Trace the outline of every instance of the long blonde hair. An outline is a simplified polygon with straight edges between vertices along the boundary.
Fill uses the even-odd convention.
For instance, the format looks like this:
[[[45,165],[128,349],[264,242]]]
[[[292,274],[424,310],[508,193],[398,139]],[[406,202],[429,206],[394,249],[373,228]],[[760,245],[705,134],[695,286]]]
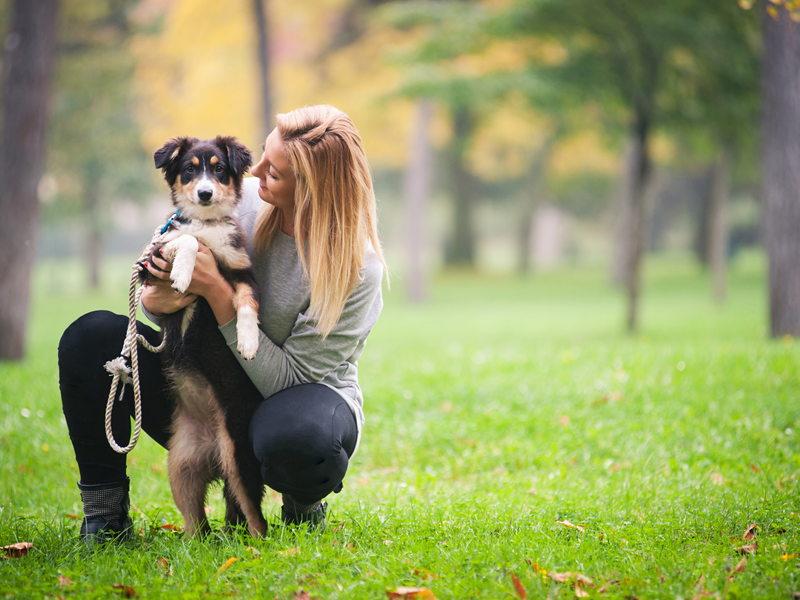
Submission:
[[[283,144],[288,162],[296,179],[294,217],[294,235],[299,256],[310,285],[310,312],[317,321],[317,329],[325,338],[340,319],[346,300],[361,280],[360,272],[364,265],[368,241],[386,269],[377,229],[376,203],[369,166],[360,136],[348,115],[332,106],[317,105],[277,115],[277,129]],[[259,251],[265,249],[280,226],[282,212],[265,203],[260,209],[255,227],[254,240]]]

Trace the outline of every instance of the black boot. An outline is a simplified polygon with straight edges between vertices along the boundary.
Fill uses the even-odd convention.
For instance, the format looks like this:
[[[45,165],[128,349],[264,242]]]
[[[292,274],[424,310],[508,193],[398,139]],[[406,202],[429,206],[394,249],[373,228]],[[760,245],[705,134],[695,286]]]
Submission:
[[[83,501],[84,517],[80,531],[81,539],[89,546],[100,543],[109,538],[128,540],[133,538],[133,529],[131,520],[128,513],[130,507],[129,492],[130,479],[126,477],[124,480],[105,484],[84,484],[79,482],[78,486]]]
[[[309,527],[321,530],[325,528],[325,519],[327,508],[327,502],[318,501],[311,504],[301,504],[287,494],[283,494],[282,520],[285,525],[299,525],[303,523],[308,523]]]

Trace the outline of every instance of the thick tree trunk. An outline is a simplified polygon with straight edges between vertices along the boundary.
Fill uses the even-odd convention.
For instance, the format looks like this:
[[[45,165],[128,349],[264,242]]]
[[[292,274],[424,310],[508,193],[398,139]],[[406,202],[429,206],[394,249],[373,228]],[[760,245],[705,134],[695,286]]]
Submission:
[[[453,230],[445,252],[445,263],[454,266],[474,267],[475,261],[475,235],[473,221],[473,216],[476,193],[476,180],[467,170],[465,165],[467,146],[475,125],[474,119],[467,109],[457,109],[453,116],[453,139],[447,153],[453,198]]]
[[[639,312],[641,263],[644,252],[645,242],[647,209],[646,204],[646,191],[651,168],[648,150],[648,141],[650,124],[648,116],[640,112],[636,116],[636,120],[633,130],[633,142],[631,168],[629,175],[631,179],[631,210],[630,229],[627,236],[629,252],[626,264],[625,280],[628,293],[628,306],[627,327],[629,332],[635,332],[638,326]]]
[[[714,166],[709,206],[708,233],[708,260],[712,275],[713,289],[713,298],[717,304],[723,304],[726,296],[726,276],[729,229],[727,216],[730,193],[730,155],[727,149],[723,149],[718,160]]]
[[[417,100],[415,118],[409,140],[409,151],[403,191],[408,223],[407,244],[409,264],[408,285],[408,294],[411,301],[418,303],[424,301],[426,289],[423,259],[425,211],[430,194],[432,165],[432,149],[429,134],[431,120],[433,113],[433,101],[426,99]]]
[[[268,0],[253,0],[253,6],[258,37],[258,54],[260,70],[260,82],[262,113],[263,133],[260,137],[264,140],[273,127],[273,107],[270,80],[269,23]]]
[[[37,188],[43,169],[56,22],[57,0],[14,0],[11,26],[5,42],[6,51],[3,76],[4,110],[0,158],[5,176],[0,191],[0,332],[0,360],[21,360],[24,354],[26,325],[28,316],[30,273],[33,264],[38,206]]]
[[[800,335],[800,28],[791,21],[785,9],[781,7],[778,20],[772,19],[762,10],[764,46],[762,72],[762,116],[761,135],[764,236],[769,262],[770,331],[773,337],[785,335]]]

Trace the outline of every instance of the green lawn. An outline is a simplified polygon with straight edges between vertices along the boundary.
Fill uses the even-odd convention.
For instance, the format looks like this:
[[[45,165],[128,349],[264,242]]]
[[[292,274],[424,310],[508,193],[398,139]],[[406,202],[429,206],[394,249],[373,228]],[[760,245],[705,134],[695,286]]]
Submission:
[[[279,498],[268,492],[263,509],[276,527],[265,540],[218,532],[206,542],[190,542],[162,525],[182,523],[169,494],[165,452],[144,435],[128,460],[138,541],[88,551],[77,539],[81,507],[75,483],[78,476],[59,402],[55,355],[59,335],[70,321],[93,307],[126,312],[128,261],[114,263],[104,294],[83,294],[76,264],[47,262],[37,268],[29,360],[20,365],[0,364],[0,546],[28,540],[35,545],[27,557],[0,561],[0,593],[9,598],[118,598],[132,592],[142,598],[301,597],[301,589],[314,598],[381,598],[401,586],[427,587],[436,598],[518,598],[514,576],[533,598],[570,598],[580,595],[607,598],[793,598],[800,592],[800,443],[800,363],[795,340],[768,340],[763,258],[755,254],[740,256],[731,267],[729,299],[723,309],[711,304],[709,278],[683,256],[653,258],[647,264],[640,334],[624,335],[624,299],[598,268],[575,267],[524,279],[451,273],[439,276],[425,306],[411,306],[403,299],[403,282],[397,277],[360,365],[368,418],[363,440],[340,495],[330,498],[330,526],[322,535],[278,527]],[[742,562],[743,533],[755,523],[757,549]],[[225,509],[217,488],[208,500],[211,519],[218,525]],[[592,581],[575,586],[578,573]]]

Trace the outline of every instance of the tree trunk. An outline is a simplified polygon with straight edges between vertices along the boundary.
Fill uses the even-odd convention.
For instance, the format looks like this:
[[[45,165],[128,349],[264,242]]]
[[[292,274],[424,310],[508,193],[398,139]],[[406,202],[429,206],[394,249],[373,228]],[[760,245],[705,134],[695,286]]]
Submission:
[[[772,19],[762,8],[762,22],[764,45],[762,72],[762,107],[761,142],[763,210],[765,241],[769,263],[770,332],[773,337],[785,335],[800,335],[800,231],[800,29],[790,19],[785,9],[781,6],[778,20]]]
[[[445,254],[445,263],[454,266],[474,267],[475,261],[475,236],[473,218],[477,180],[466,170],[465,163],[468,144],[475,125],[474,119],[467,109],[456,109],[453,116],[453,139],[447,153],[449,171],[452,177],[451,186],[453,197],[453,230]]]
[[[433,101],[426,99],[421,99],[416,102],[416,115],[409,141],[409,155],[404,181],[403,193],[408,221],[407,243],[409,261],[408,292],[410,301],[418,303],[425,299],[425,279],[422,252],[424,235],[425,211],[431,188],[432,150],[429,134],[430,124],[433,113]]]
[[[631,140],[625,148],[623,162],[623,172],[617,197],[617,218],[615,244],[612,271],[612,280],[615,285],[622,287],[626,285],[626,279],[629,269],[628,263],[630,258],[630,235],[634,201],[633,197],[634,163],[636,159],[635,152],[636,144]]]
[[[253,4],[258,40],[258,54],[260,69],[260,82],[263,130],[260,138],[265,139],[272,129],[274,119],[270,81],[269,23],[268,0],[253,0]]]
[[[532,235],[533,219],[537,209],[542,191],[542,177],[545,166],[553,150],[557,138],[562,128],[559,126],[554,134],[547,138],[542,146],[537,152],[532,161],[525,180],[520,198],[520,206],[518,218],[517,240],[518,246],[518,273],[525,276],[530,270],[530,259]]]
[[[6,54],[3,61],[4,116],[0,154],[5,175],[0,191],[0,318],[0,360],[21,360],[24,355],[30,289],[30,274],[34,258],[38,203],[37,187],[42,174],[45,152],[45,137],[48,118],[54,41],[56,30],[57,0],[14,0],[11,26],[5,42]]]
[[[647,208],[646,203],[646,192],[651,166],[647,147],[650,127],[649,118],[641,111],[637,111],[636,119],[633,130],[633,138],[632,159],[630,165],[631,212],[630,229],[627,234],[629,254],[626,263],[625,280],[628,292],[628,308],[627,327],[629,332],[635,332],[638,326],[640,290],[640,277],[641,263],[644,252]]]
[[[716,303],[720,305],[724,303],[726,295],[726,273],[729,230],[727,214],[730,194],[730,154],[727,148],[723,148],[719,158],[714,167],[709,206],[708,233],[708,248],[707,255],[712,274],[713,288],[713,297]]]

